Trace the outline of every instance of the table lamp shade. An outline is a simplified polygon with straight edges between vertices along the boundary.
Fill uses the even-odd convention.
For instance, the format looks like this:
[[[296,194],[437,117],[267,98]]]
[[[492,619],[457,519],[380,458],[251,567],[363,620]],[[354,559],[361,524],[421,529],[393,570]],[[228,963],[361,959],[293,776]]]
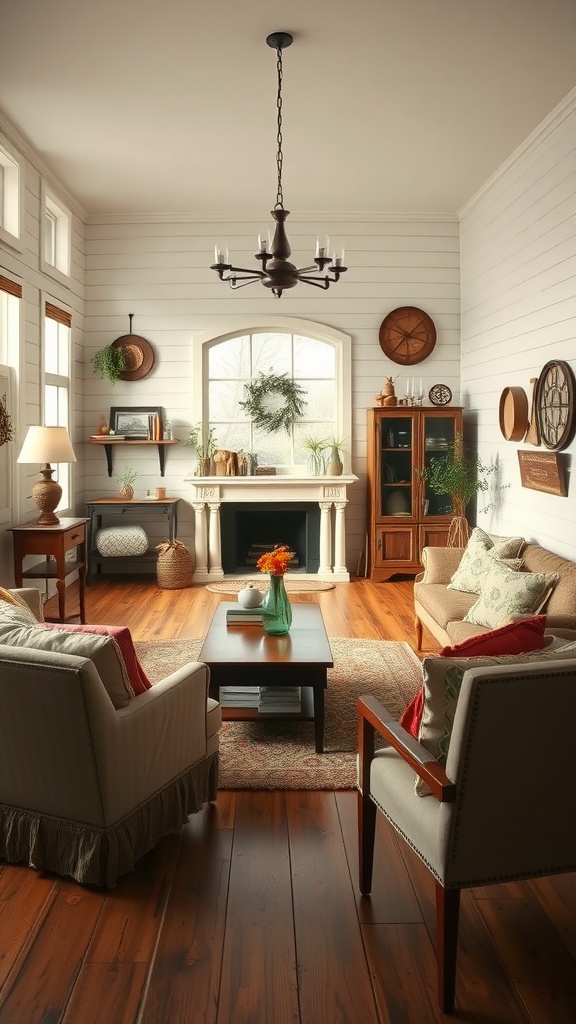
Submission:
[[[49,463],[69,463],[77,461],[67,429],[64,427],[30,426],[17,460],[18,463],[31,464],[44,464],[41,471],[43,478],[35,483],[32,490],[32,496],[41,514],[37,524],[47,526],[59,524],[59,520],[54,511],[60,501],[62,490],[61,485],[52,479],[53,470]]]

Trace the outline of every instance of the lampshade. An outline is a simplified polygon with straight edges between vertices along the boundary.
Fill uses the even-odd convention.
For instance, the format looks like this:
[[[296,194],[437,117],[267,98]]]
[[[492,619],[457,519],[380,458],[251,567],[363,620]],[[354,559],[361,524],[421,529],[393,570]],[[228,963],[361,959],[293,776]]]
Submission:
[[[61,485],[52,479],[53,470],[49,463],[69,463],[77,461],[68,432],[66,427],[30,426],[17,460],[18,463],[31,464],[44,464],[41,471],[43,478],[35,483],[32,490],[32,495],[41,514],[38,520],[38,525],[57,525],[59,520],[54,511],[59,503],[62,493]]]

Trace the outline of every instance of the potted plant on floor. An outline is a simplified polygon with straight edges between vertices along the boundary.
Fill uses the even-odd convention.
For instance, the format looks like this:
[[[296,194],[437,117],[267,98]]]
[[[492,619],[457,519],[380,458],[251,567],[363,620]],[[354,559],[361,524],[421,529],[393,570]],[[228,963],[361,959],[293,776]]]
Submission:
[[[461,435],[457,435],[444,455],[432,457],[420,476],[432,494],[442,496],[450,495],[452,503],[453,518],[450,524],[447,545],[457,547],[466,547],[470,533],[469,525],[465,515],[466,509],[473,497],[481,491],[488,491],[489,479],[496,470],[496,462],[486,466],[477,454],[464,446]]]

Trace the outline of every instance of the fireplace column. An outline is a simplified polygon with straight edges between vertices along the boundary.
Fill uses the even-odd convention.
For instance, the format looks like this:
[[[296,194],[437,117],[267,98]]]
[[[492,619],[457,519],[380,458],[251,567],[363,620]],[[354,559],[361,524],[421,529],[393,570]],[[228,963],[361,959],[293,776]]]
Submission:
[[[223,576],[221,548],[220,502],[208,502],[209,516],[209,534],[208,539],[210,575],[216,575]]]
[[[208,568],[207,553],[208,555],[205,513],[205,502],[193,502],[195,518],[195,535],[194,539],[195,553],[195,573],[208,573]]]
[[[332,502],[319,501],[320,513],[320,557],[319,574],[332,574],[331,548],[331,514]]]
[[[347,502],[335,502],[334,551],[334,573],[346,573],[347,571],[345,562],[346,558],[345,543],[345,510]]]

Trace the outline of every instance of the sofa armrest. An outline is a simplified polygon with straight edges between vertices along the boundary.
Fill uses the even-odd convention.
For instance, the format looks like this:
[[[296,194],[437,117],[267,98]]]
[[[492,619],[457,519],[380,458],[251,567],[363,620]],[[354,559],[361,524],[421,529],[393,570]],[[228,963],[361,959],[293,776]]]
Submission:
[[[43,606],[40,591],[36,588],[10,588],[9,592],[23,599],[39,622],[44,622]]]
[[[418,582],[437,584],[447,584],[457,569],[465,549],[453,547],[423,547],[421,558],[425,570],[418,578]]]

